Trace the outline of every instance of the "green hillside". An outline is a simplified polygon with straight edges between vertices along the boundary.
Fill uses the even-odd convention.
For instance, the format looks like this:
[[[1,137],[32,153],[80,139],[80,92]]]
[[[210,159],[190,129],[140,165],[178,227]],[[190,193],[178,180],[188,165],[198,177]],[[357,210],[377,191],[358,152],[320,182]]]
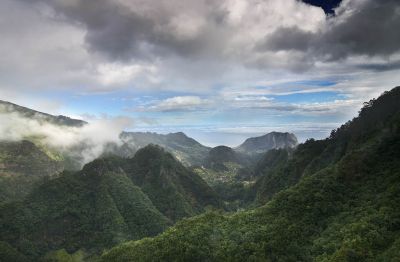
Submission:
[[[172,220],[176,221],[184,217],[189,217],[204,211],[205,207],[221,207],[221,204],[215,192],[196,174],[188,170],[169,153],[165,152],[161,147],[154,145],[150,145],[137,152],[133,158],[129,160],[126,166],[126,171],[131,179],[137,185],[147,194],[157,208],[166,216]]]
[[[0,203],[8,202],[15,200],[19,200],[26,196],[33,188],[36,185],[41,183],[45,178],[56,175],[63,170],[63,165],[57,158],[31,142],[25,140],[21,141],[10,142],[6,141],[0,141]]]
[[[123,171],[115,172],[115,160],[99,159],[85,166],[83,170],[77,173],[65,173],[58,178],[49,181],[37,188],[21,202],[7,204],[0,208],[0,239],[10,244],[25,255],[31,258],[37,258],[45,254],[49,251],[64,248],[69,252],[74,252],[80,249],[88,250],[92,252],[98,252],[105,248],[110,247],[124,240],[137,239],[162,232],[171,222],[157,210],[147,196],[143,193],[139,187],[135,186]]]
[[[63,172],[58,178],[46,179],[21,201],[0,205],[0,240],[10,246],[3,245],[4,253],[24,256],[35,259],[45,256],[49,259],[53,257],[78,257],[98,253],[121,242],[155,235],[161,232],[177,220],[204,212],[208,208],[221,208],[222,204],[213,190],[197,175],[189,171],[169,153],[157,146],[151,145],[139,150],[133,158],[127,159],[116,157],[101,158],[89,163],[80,172]]]
[[[182,221],[159,236],[125,243],[110,250],[103,255],[103,261],[398,261],[400,254],[400,210],[398,206],[400,199],[400,105],[400,86],[376,99],[366,103],[359,116],[333,132],[329,139],[318,141],[310,140],[299,147],[283,166],[278,164],[275,171],[268,170],[265,175],[267,178],[258,188],[260,196],[264,196],[265,186],[275,191],[262,198],[267,204],[256,209],[228,215],[213,212]],[[280,180],[278,173],[285,177]]]

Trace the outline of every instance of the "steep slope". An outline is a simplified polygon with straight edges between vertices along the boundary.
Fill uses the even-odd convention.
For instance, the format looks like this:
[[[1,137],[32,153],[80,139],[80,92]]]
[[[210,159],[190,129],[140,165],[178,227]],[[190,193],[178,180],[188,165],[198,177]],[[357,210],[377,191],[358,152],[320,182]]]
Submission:
[[[33,143],[52,158],[57,158],[67,169],[76,170],[81,170],[85,157],[84,157],[93,145],[89,145],[86,141],[76,141],[73,139],[78,139],[79,130],[89,123],[81,120],[74,119],[61,115],[57,116],[41,112],[21,106],[8,102],[0,100],[0,119],[6,123],[0,127],[0,144],[4,141],[17,141],[26,140]],[[60,136],[60,141],[55,145],[50,142],[57,140]],[[76,143],[72,146],[75,141]]]
[[[285,150],[273,151],[267,152],[263,160],[259,164],[257,172],[258,172],[259,178],[256,183],[255,188],[257,195],[256,202],[263,204],[270,200],[273,195],[280,191],[296,184],[306,172],[310,172],[311,173],[316,170],[312,168],[315,159],[319,157],[327,146],[327,140],[313,141],[315,140],[309,140],[304,143],[299,145],[293,155],[289,157],[289,153]],[[327,158],[323,160],[327,162],[322,166],[324,167],[330,163]],[[333,157],[333,154],[329,156],[329,158]],[[310,171],[307,169],[313,169]]]
[[[0,100],[0,113],[16,113],[26,118],[35,119],[41,122],[48,122],[57,125],[75,127],[80,127],[87,124],[85,121],[74,119],[61,115],[56,116],[41,112],[21,106],[5,101]]]
[[[276,193],[283,189],[291,186],[295,184],[303,177],[314,173],[328,166],[338,162],[355,148],[359,147],[373,138],[380,139],[379,137],[391,132],[397,124],[396,118],[400,109],[399,100],[400,102],[400,88],[398,86],[389,92],[385,92],[380,98],[364,103],[364,107],[359,111],[359,117],[347,122],[339,128],[331,132],[330,138],[323,140],[316,141],[311,139],[300,145],[288,160],[286,165],[281,165],[277,166],[265,173],[257,182],[257,198],[260,203],[264,203]],[[352,161],[359,161],[355,159]]]
[[[132,159],[129,160],[125,170],[134,183],[140,187],[149,197],[157,208],[165,215],[172,220],[175,221],[184,217],[192,216],[201,212],[208,206],[220,207],[221,205],[217,196],[213,190],[197,175],[188,170],[169,153],[164,151],[161,147],[154,145],[149,145],[144,148],[139,150]]]
[[[139,187],[135,186],[119,166],[118,160],[110,159],[99,159],[86,165],[81,172],[73,173],[65,173],[58,178],[48,181],[36,189],[20,203],[10,203],[0,208],[0,239],[10,244],[21,253],[35,261],[49,251],[64,248],[71,253],[82,248],[91,252],[96,252],[125,240],[136,239],[157,234],[163,231],[171,222],[157,210],[149,199]]]
[[[124,143],[121,147],[116,150],[119,156],[130,157],[139,149],[151,144],[159,145],[172,154],[186,166],[201,164],[206,155],[208,154],[209,148],[200,144],[200,143],[181,132],[166,134],[167,135],[147,132],[121,132],[121,138]]]
[[[318,141],[309,140],[304,146],[297,149],[293,156],[296,160],[289,160],[283,169],[294,170],[287,173],[287,177],[295,182],[286,185],[262,207],[228,216],[215,213],[210,213],[182,221],[156,238],[148,238],[118,246],[103,255],[103,261],[300,261],[397,261],[400,256],[400,212],[398,205],[400,198],[400,106],[400,86],[391,91],[384,93],[381,97],[366,104],[357,118],[334,131],[329,139]],[[310,151],[313,156],[307,156]]]
[[[258,137],[249,138],[245,140],[242,144],[235,148],[236,151],[248,154],[255,154],[264,153],[272,149],[287,148],[294,148],[298,143],[296,136],[291,133],[272,132],[265,135]]]
[[[0,141],[0,203],[21,199],[27,195],[32,190],[33,186],[41,181],[46,177],[50,177],[58,174],[63,170],[63,166],[58,157],[57,156],[45,151],[29,141],[24,140],[14,142]]]

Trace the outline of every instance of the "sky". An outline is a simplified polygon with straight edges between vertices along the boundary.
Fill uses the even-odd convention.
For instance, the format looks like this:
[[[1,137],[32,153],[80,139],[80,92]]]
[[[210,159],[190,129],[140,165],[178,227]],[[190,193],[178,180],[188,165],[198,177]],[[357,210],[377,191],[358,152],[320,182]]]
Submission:
[[[130,118],[132,123],[126,130],[165,133],[182,131],[206,145],[214,146],[222,144],[236,146],[248,137],[261,135],[273,131],[294,132],[301,141],[311,138],[319,139],[328,136],[330,131],[356,116],[363,103],[400,84],[400,1],[394,0],[187,0],[1,0],[0,8],[0,99],[56,115],[61,114],[87,120],[101,118]]]

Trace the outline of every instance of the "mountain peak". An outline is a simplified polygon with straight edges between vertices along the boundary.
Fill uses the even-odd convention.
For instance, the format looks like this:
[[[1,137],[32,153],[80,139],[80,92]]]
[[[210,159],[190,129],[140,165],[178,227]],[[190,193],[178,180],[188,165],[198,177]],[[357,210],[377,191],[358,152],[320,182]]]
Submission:
[[[284,132],[278,132],[274,131],[267,134],[258,137],[254,137],[246,139],[242,144],[235,148],[239,152],[251,154],[259,153],[263,153],[268,151],[272,149],[285,148],[292,148],[297,146],[298,142],[297,137],[292,133]]]

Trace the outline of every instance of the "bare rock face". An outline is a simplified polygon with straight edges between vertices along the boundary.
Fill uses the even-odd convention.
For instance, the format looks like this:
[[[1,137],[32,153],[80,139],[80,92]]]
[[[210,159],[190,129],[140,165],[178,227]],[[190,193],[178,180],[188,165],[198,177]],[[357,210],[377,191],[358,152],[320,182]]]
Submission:
[[[235,150],[242,153],[251,154],[263,153],[272,149],[289,148],[297,147],[298,141],[296,137],[293,133],[272,132],[265,135],[258,137],[249,138],[245,140],[242,144],[235,148]]]

